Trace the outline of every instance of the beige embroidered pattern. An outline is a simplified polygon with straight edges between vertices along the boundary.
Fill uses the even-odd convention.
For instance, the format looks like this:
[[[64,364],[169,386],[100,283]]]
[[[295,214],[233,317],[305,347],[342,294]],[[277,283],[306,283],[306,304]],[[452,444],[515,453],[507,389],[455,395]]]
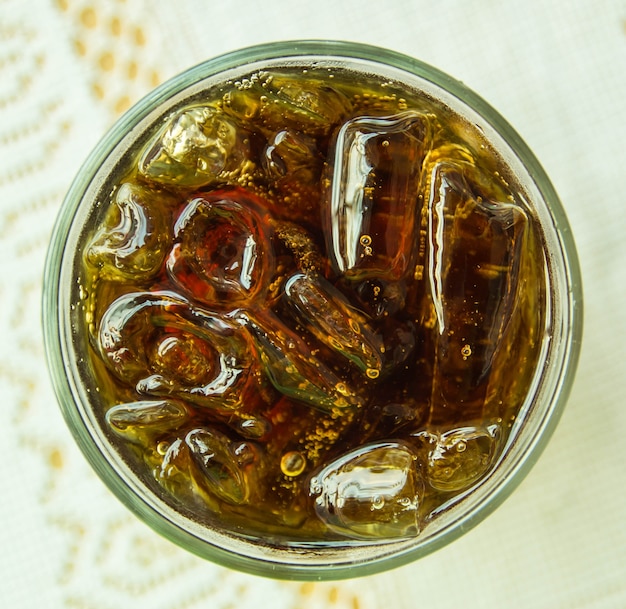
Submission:
[[[56,4],[64,18],[70,26],[72,37],[71,42],[75,53],[88,69],[89,88],[94,97],[114,115],[124,112],[144,94],[161,82],[157,59],[160,55],[154,49],[158,43],[154,35],[148,36],[145,23],[150,10],[147,2],[85,2],[81,0],[56,0]]]

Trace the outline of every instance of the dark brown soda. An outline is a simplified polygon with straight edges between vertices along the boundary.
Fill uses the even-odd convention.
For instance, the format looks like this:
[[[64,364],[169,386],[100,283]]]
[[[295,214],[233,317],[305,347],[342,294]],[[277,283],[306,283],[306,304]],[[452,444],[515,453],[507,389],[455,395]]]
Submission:
[[[104,187],[82,250],[83,322],[88,337],[85,348],[96,388],[93,407],[111,441],[150,490],[192,519],[237,535],[276,544],[364,542],[415,537],[435,515],[459,501],[493,472],[525,407],[536,369],[545,327],[546,279],[542,237],[535,216],[515,178],[479,131],[430,96],[397,83],[342,69],[313,68],[259,72],[198,94],[146,132]]]

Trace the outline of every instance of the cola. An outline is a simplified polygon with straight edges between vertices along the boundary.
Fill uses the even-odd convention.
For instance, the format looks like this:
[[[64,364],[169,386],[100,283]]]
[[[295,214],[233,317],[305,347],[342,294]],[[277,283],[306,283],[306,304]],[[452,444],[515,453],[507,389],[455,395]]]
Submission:
[[[200,521],[250,538],[327,543],[346,539],[363,542],[414,537],[444,509],[463,499],[495,470],[531,386],[539,358],[545,324],[546,264],[539,224],[517,181],[483,135],[440,101],[398,83],[341,69],[311,68],[304,70],[277,68],[209,87],[144,134],[112,175],[82,248],[89,361],[98,386],[100,414],[116,446],[151,488],[158,488],[168,502]]]

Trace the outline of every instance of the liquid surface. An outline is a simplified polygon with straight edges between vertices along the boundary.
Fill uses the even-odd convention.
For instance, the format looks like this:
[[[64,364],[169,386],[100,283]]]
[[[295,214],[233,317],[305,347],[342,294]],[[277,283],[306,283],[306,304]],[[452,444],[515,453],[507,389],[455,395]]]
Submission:
[[[544,328],[545,276],[542,245],[536,222],[508,172],[477,131],[429,98],[390,83],[338,71],[261,72],[214,89],[173,113],[147,134],[104,195],[83,248],[83,307],[90,363],[98,389],[97,416],[148,487],[188,516],[239,535],[282,543],[398,539],[417,535],[437,513],[459,500],[495,468],[532,381]]]

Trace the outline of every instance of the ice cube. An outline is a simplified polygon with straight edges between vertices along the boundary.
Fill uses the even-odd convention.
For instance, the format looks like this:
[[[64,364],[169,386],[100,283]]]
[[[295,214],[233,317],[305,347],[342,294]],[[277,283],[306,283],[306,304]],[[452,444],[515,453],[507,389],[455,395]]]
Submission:
[[[277,218],[292,221],[317,222],[319,217],[319,201],[321,194],[321,177],[323,158],[314,139],[293,129],[284,128],[271,135],[262,155],[262,164],[276,201],[273,210]]]
[[[187,300],[172,292],[137,292],[122,295],[110,305],[102,317],[97,337],[98,346],[103,359],[118,378],[136,389],[141,395],[181,399],[226,415],[235,411],[246,412],[253,409],[261,397],[254,362],[251,358],[251,345],[237,324],[215,313],[211,313],[192,306]]]
[[[380,442],[362,446],[336,459],[311,478],[310,485],[310,494],[314,499],[314,505],[317,516],[332,530],[346,537],[360,539],[393,539],[413,537],[418,534],[420,527],[418,512],[423,492],[423,483],[415,454],[408,445],[398,442]]]
[[[399,280],[414,271],[421,206],[419,190],[423,162],[430,136],[428,120],[416,111],[406,111],[391,116],[377,117],[360,116],[346,121],[338,131],[331,148],[322,213],[329,257],[336,272],[356,281],[372,278]]]
[[[189,447],[184,441],[184,437],[174,437],[169,441],[161,441],[159,448],[153,452],[150,459],[155,480],[161,485],[177,500],[188,507],[196,504],[203,508],[207,506],[216,512],[219,508],[219,503],[213,495],[206,492],[203,487],[198,488],[191,475],[191,470],[195,467],[192,461]]]
[[[502,188],[502,194],[497,200],[488,194],[497,190],[498,177],[483,174],[471,164],[462,162],[440,162],[432,168],[428,218],[427,273],[434,320],[433,329],[435,357],[431,413],[431,423],[477,420],[489,415],[485,409],[488,402],[487,392],[492,371],[501,356],[502,337],[514,313],[519,292],[520,264],[525,255],[524,248],[529,219],[523,208]]]
[[[200,105],[183,109],[173,115],[147,145],[139,160],[139,172],[148,179],[161,184],[195,188],[216,182],[222,173],[235,171],[247,157],[245,142],[245,134],[238,132],[237,126],[217,109],[213,107]]]
[[[317,135],[325,135],[344,117],[351,105],[348,99],[341,93],[321,81],[314,84],[308,79],[305,86],[295,78],[277,73],[260,72],[235,83],[235,87],[224,95],[223,106],[225,112],[244,124],[253,121],[256,127],[269,134],[286,127]]]
[[[170,222],[173,205],[173,197],[155,189],[149,189],[133,183],[124,183],[117,190],[102,222],[85,249],[85,257],[88,264],[99,269],[99,276],[111,280],[131,279],[140,280],[148,279],[155,275],[160,269],[171,242]]]
[[[270,138],[263,152],[262,165],[268,176],[276,180],[292,175],[295,180],[310,183],[318,180],[323,160],[314,139],[297,131],[288,129],[281,129]]]
[[[341,292],[319,274],[296,273],[287,280],[284,290],[286,302],[294,316],[319,340],[351,362],[370,379],[378,379],[383,367],[384,346],[382,338],[369,327],[365,317],[352,307]]]
[[[173,432],[189,419],[189,411],[183,403],[175,400],[145,400],[135,402],[115,405],[106,412],[106,422],[114,432],[132,441],[145,442],[145,436],[153,437],[164,432]]]
[[[255,468],[262,468],[262,457],[260,449],[248,442],[234,441],[224,434],[210,427],[197,427],[186,431],[179,437],[174,436],[168,441],[163,439],[152,454],[153,472],[155,479],[176,498],[185,504],[188,509],[194,506],[203,511],[207,508],[216,513],[220,511],[221,501],[231,505],[244,504],[257,497],[259,478],[255,476]]]
[[[242,437],[250,439],[260,439],[265,437],[270,433],[272,426],[270,422],[265,417],[259,416],[247,417],[237,421],[234,427],[236,430]]]
[[[414,436],[425,442],[428,452],[426,463],[426,475],[430,486],[441,491],[459,491],[466,490],[485,476],[494,465],[498,454],[498,446],[501,436],[500,424],[495,424],[488,425],[468,426],[450,429],[441,433],[433,433],[421,432]]]
[[[323,362],[315,356],[307,344],[270,311],[241,311],[237,318],[250,334],[256,346],[260,361],[266,374],[276,389],[286,396],[303,402],[323,411],[336,413],[349,412],[362,405],[363,399],[347,382],[342,380]]]
[[[166,262],[167,273],[175,285],[186,294],[212,308],[234,308],[238,306],[250,305],[256,300],[260,300],[267,289],[274,264],[274,258],[268,226],[268,213],[261,199],[241,188],[229,188],[211,192],[191,200],[182,211],[174,227],[174,246]]]
[[[269,84],[282,104],[289,114],[302,115],[307,119],[306,127],[311,131],[309,123],[316,123],[320,125],[330,125],[337,124],[347,112],[351,104],[344,94],[335,89],[322,80],[308,79],[303,83],[287,75],[273,74]]]
[[[246,471],[249,466],[248,459],[242,461],[235,451],[239,445],[233,442],[225,435],[213,429],[205,428],[197,428],[189,432],[185,437],[185,442],[189,449],[195,467],[191,472],[197,484],[205,488],[208,492],[221,500],[233,505],[240,505],[248,502],[251,494],[250,481]]]

